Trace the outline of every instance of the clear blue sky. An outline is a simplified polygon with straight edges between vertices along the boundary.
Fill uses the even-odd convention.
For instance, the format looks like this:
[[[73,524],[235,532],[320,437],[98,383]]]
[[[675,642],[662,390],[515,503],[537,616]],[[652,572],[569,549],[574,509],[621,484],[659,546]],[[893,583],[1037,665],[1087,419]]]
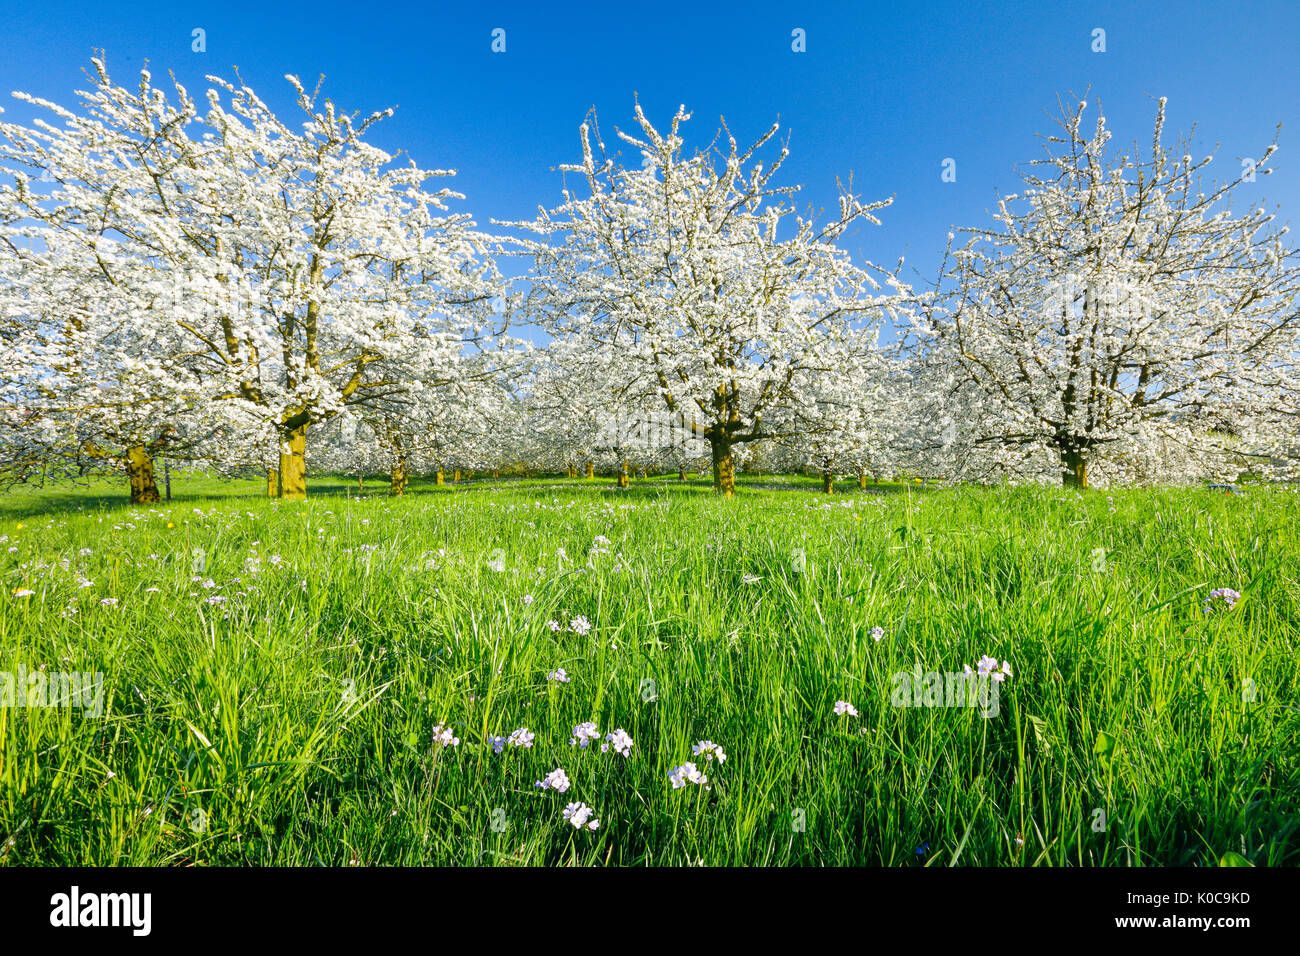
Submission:
[[[406,150],[421,166],[459,169],[456,185],[479,222],[530,217],[539,203],[556,204],[561,181],[553,166],[578,159],[577,128],[589,107],[597,106],[607,144],[614,125],[630,126],[634,90],[653,120],[666,122],[680,102],[695,112],[687,137],[704,145],[723,114],[739,139],[754,137],[778,116],[792,148],[785,182],[805,184],[804,201],[834,209],[835,177],[854,173],[856,189],[868,199],[897,195],[880,228],[865,225],[844,240],[853,253],[889,265],[901,254],[928,275],[934,271],[950,225],[984,224],[996,192],[1015,189],[1014,163],[1037,156],[1036,133],[1049,131],[1058,93],[1084,92],[1101,101],[1118,141],[1150,140],[1155,96],[1168,96],[1167,134],[1198,124],[1197,154],[1221,144],[1215,166],[1235,175],[1242,156],[1257,156],[1283,121],[1277,174],[1259,179],[1255,190],[1293,220],[1300,197],[1300,87],[1296,67],[1300,38],[1300,6],[1296,2],[1174,3],[689,3],[311,3],[74,3],[8,3],[0,21],[0,89],[26,91],[70,105],[93,49],[104,48],[114,77],[128,86],[146,58],[157,76],[172,70],[195,92],[208,72],[230,76],[232,65],[283,116],[292,104],[284,74],[296,72],[309,87],[324,72],[326,94],[347,111],[399,107],[373,138],[384,148]],[[191,30],[205,29],[207,52],[191,52]],[[506,29],[506,53],[491,52],[491,31]],[[807,53],[791,52],[793,29],[806,30]],[[941,182],[941,163],[956,159],[957,182]],[[1092,52],[1092,30],[1106,30],[1106,52]],[[6,97],[5,112],[21,120],[29,111]]]

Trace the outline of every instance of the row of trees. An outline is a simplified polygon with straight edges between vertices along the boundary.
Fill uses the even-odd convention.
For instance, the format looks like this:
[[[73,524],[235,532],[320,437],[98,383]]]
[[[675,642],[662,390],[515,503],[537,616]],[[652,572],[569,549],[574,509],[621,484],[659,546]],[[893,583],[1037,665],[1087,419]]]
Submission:
[[[608,152],[593,112],[579,130],[580,161],[563,167],[562,203],[490,234],[452,206],[465,197],[428,184],[453,173],[422,169],[366,142],[387,111],[358,119],[292,78],[298,125],[283,123],[247,85],[213,78],[202,108],[179,83],[120,88],[97,59],[76,110],[19,95],[52,118],[0,125],[0,461],[11,480],[112,468],[126,470],[134,501],[158,500],[152,465],[159,457],[225,471],[264,469],[270,495],[304,497],[306,469],[387,474],[397,495],[414,473],[515,468],[582,473],[712,467],[717,492],[732,495],[737,461],[753,451],[768,468],[813,468],[826,476],[919,473],[964,480],[1183,481],[1252,471],[1288,477],[1295,447],[1298,254],[1259,202],[1231,208],[1269,169],[1277,141],[1228,182],[1204,182],[1210,160],[1163,143],[1164,100],[1149,147],[1114,151],[1102,112],[1086,130],[1087,103],[1069,104],[1017,194],[1001,198],[990,225],[954,233],[935,281],[914,289],[893,269],[855,261],[837,243],[855,223],[875,223],[890,200],[863,203],[848,183],[832,216],[801,213],[779,175],[787,153],[774,126],[746,148],[724,126],[709,149],[686,150],[683,107],[661,131],[635,106],[636,125]],[[496,265],[515,255],[527,272],[507,282]]]

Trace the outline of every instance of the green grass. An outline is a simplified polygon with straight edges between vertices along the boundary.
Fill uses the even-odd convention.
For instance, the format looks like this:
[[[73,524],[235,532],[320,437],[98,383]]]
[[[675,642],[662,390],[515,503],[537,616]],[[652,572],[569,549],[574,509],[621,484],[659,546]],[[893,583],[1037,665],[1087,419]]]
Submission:
[[[619,493],[608,479],[416,485],[405,499],[355,498],[355,479],[312,480],[307,503],[274,503],[257,496],[258,484],[178,478],[172,504],[135,508],[119,502],[121,482],[13,493],[0,499],[0,667],[103,672],[103,717],[68,708],[0,708],[0,859],[6,865],[747,864],[1212,865],[1231,850],[1259,865],[1300,864],[1300,696],[1297,677],[1297,495],[1258,487],[1239,497],[1173,489],[1083,493],[1035,489],[951,489],[817,495],[815,478],[715,501],[706,481],[644,480]],[[893,673],[958,670],[987,654],[1013,664],[992,718],[972,708],[892,707]],[[668,775],[702,738],[718,742],[728,760],[704,766],[713,787],[670,788]],[[572,727],[587,720],[635,739],[630,758],[570,746]],[[575,831],[560,816],[567,801],[587,802],[602,822],[597,832]],[[531,728],[536,745],[493,754],[484,737]],[[1208,591],[1226,585],[1243,593],[1234,610],[1202,611]],[[558,766],[573,780],[568,794],[539,791],[532,784]],[[435,724],[450,724],[461,744],[444,750],[430,741]],[[588,635],[548,628],[581,615],[595,625]],[[839,699],[853,702],[861,717],[832,715]],[[608,552],[588,556],[597,535],[609,538]],[[567,669],[571,683],[547,683],[554,668]],[[206,564],[194,583],[195,548]]]

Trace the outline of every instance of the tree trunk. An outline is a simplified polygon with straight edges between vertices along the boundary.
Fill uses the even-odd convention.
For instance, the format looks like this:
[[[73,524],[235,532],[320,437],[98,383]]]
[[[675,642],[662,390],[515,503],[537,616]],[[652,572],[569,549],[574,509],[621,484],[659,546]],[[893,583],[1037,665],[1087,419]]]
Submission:
[[[679,469],[679,473],[678,476],[680,481],[685,481],[687,477],[684,469]]]
[[[1087,463],[1084,454],[1078,450],[1068,449],[1061,452],[1062,475],[1062,487],[1068,487],[1084,489],[1088,488]]]
[[[168,502],[172,501],[171,482],[169,460],[164,459],[164,474],[165,496]]]
[[[392,496],[403,496],[409,483],[409,480],[404,456],[398,456],[392,469],[390,491]]]
[[[443,469],[439,467],[436,473],[436,485],[440,486],[444,485],[445,481]]]
[[[595,475],[594,470],[594,462],[588,461],[586,464],[585,474],[587,479],[594,479]]]
[[[865,470],[860,470],[858,481],[860,490],[866,490],[867,486],[867,475]]]
[[[828,470],[822,472],[822,478],[823,492],[826,494],[833,494],[835,478],[834,474]]]
[[[358,474],[358,488],[359,494],[364,494],[364,477],[362,474]]]
[[[270,498],[274,498],[279,496],[279,469],[269,468],[267,474],[267,485],[266,483],[267,495]]]
[[[626,460],[624,460],[621,467],[617,482],[619,488],[627,488],[630,483],[630,478],[628,468],[628,464]]]
[[[729,499],[734,496],[735,486],[734,460],[732,455],[731,442],[724,436],[711,436],[710,440],[712,453],[715,493]]]
[[[577,475],[576,469],[570,464],[567,468],[567,477],[570,479],[574,479]]]
[[[454,471],[454,475],[453,482],[460,482],[462,479],[461,471],[458,469]]]
[[[306,496],[305,471],[305,457],[306,425],[302,425],[292,431],[281,448],[280,461],[280,470],[279,497],[286,500],[303,500]]]
[[[492,479],[499,479],[500,475],[499,470],[493,470],[492,475]]]
[[[130,499],[132,504],[155,503],[162,501],[155,479],[152,459],[144,445],[135,445],[127,449],[127,473],[130,486]]]

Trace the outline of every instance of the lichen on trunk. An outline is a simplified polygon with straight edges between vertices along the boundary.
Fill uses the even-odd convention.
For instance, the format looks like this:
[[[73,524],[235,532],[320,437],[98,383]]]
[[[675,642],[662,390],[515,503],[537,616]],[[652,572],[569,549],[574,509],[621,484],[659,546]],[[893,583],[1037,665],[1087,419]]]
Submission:
[[[1083,452],[1077,449],[1068,448],[1061,451],[1062,485],[1066,487],[1085,489],[1089,487],[1088,482],[1087,460]]]
[[[128,478],[130,486],[130,499],[133,504],[150,503],[157,503],[161,501],[161,496],[155,480],[152,458],[144,445],[134,445],[127,449],[126,457]]]
[[[286,500],[301,500],[306,498],[305,467],[306,433],[307,426],[303,424],[290,431],[281,446],[280,459],[280,470],[279,497]]]
[[[712,455],[715,493],[727,498],[734,497],[735,489],[735,482],[734,461],[732,453],[731,443],[725,435],[715,434],[710,436]]]

